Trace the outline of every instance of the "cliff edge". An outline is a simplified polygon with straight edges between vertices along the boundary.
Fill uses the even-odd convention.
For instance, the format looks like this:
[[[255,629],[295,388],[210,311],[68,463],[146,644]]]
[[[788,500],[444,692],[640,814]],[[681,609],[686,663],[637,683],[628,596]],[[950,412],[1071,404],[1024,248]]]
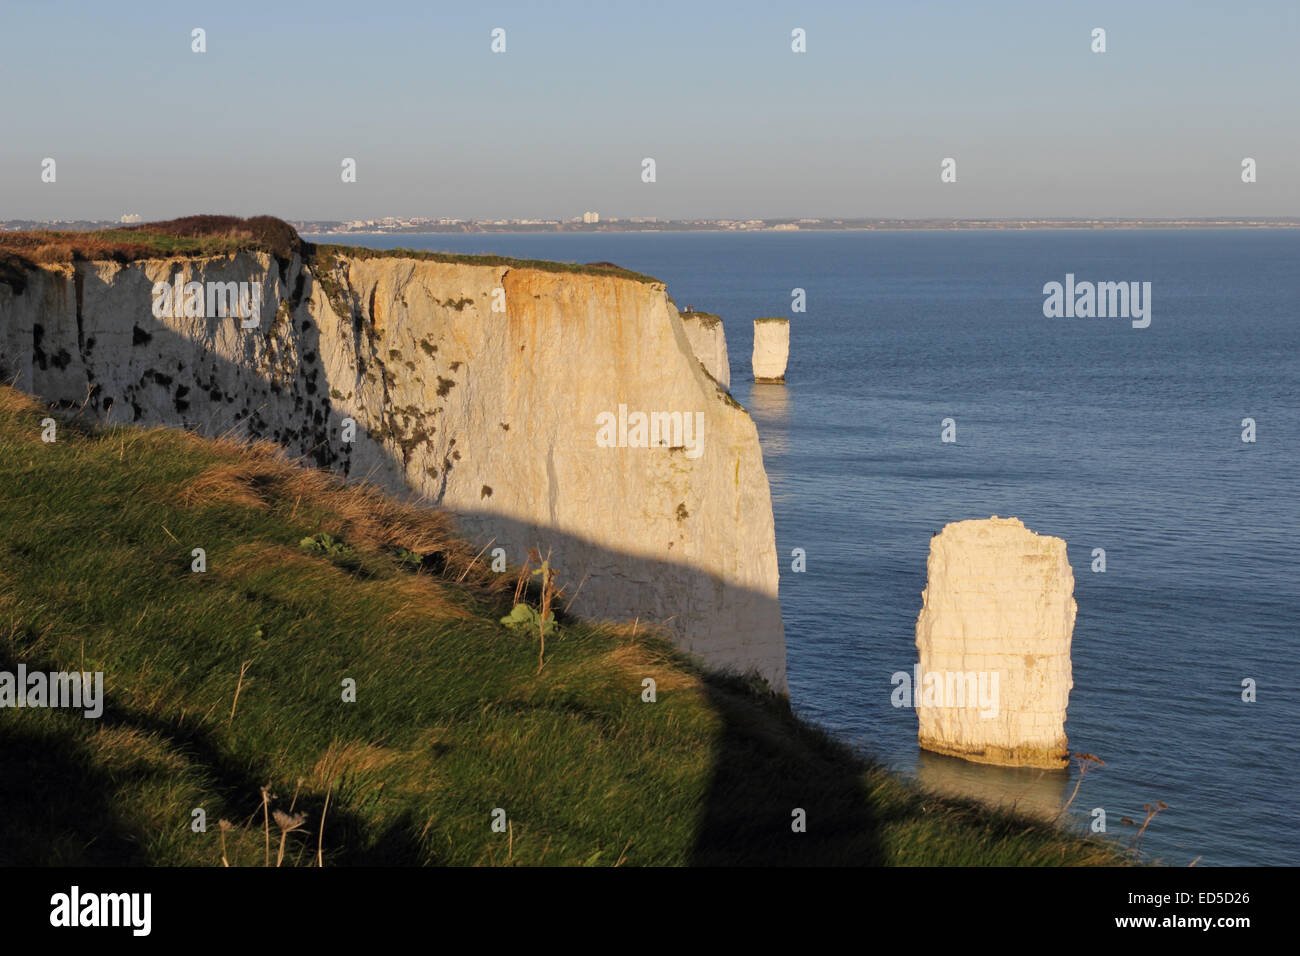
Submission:
[[[662,283],[618,270],[586,271],[498,260],[302,245],[272,251],[249,249],[206,255],[153,255],[35,263],[0,278],[0,371],[7,381],[48,401],[85,407],[103,422],[184,426],[205,435],[269,439],[310,462],[449,509],[471,538],[521,564],[529,548],[551,551],[580,615],[659,623],[713,667],[760,673],[773,687],[785,690],[785,653],[770,493],[754,422],[701,368]]]
[[[725,389],[730,390],[730,367],[724,327],[721,318],[717,315],[692,310],[679,314],[693,351],[707,372]]]

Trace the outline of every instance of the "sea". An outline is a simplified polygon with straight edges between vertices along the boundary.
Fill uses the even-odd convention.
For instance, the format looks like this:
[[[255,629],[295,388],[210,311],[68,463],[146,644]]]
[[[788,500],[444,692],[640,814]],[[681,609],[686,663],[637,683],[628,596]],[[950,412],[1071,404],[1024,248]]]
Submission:
[[[677,305],[721,315],[729,347],[733,394],[756,420],[773,498],[792,705],[857,749],[934,789],[1006,804],[1098,833],[1145,858],[1173,865],[1300,865],[1300,325],[1300,229],[1031,230],[408,235],[317,237],[320,241],[581,262],[608,261],[664,280]],[[990,768],[918,750],[916,712],[894,705],[894,673],[912,670],[930,537],[950,521],[1015,515],[1030,529],[1066,540],[1078,604],[1066,731],[1072,751],[1099,757],[1085,772]],[[1073,282],[1150,282],[1150,325],[1137,329],[1128,318],[1047,318],[1044,285]],[[791,348],[786,385],[756,385],[750,369],[753,318],[789,316]],[[793,571],[795,548],[806,553],[806,570]]]

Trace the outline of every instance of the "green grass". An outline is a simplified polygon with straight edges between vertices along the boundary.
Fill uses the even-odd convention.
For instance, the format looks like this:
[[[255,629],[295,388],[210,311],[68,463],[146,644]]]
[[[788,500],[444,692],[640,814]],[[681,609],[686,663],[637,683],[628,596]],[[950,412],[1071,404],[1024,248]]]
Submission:
[[[269,809],[308,813],[307,823],[288,837],[285,865],[313,865],[319,838],[325,865],[809,863],[972,864],[1104,864],[1121,860],[1114,849],[1026,819],[923,793],[847,751],[752,681],[709,675],[640,629],[561,617],[539,674],[537,640],[498,623],[511,607],[515,574],[494,575],[436,511],[409,507],[284,462],[266,448],[205,441],[177,430],[85,427],[61,419],[56,444],[39,440],[43,409],[9,388],[0,393],[0,669],[104,671],[106,706],[101,720],[62,709],[0,709],[0,864],[107,864],[222,865],[221,818],[231,822],[224,849],[231,865],[264,865],[262,785],[275,794]],[[794,807],[807,810],[808,832],[790,832]],[[493,808],[507,811],[508,833],[491,831]],[[192,809],[206,810],[207,833],[190,831]],[[645,676],[658,681],[658,701],[640,699]],[[207,572],[190,570],[195,547],[206,548]],[[343,679],[356,680],[356,703],[341,701]],[[280,835],[270,822],[271,861]]]
[[[754,320],[754,324],[765,323],[788,323],[790,319],[782,317],[761,317]]]

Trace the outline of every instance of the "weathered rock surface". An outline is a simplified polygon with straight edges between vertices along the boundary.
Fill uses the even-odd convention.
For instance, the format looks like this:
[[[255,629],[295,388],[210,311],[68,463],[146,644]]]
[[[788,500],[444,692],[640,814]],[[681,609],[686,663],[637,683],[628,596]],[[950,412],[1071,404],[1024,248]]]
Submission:
[[[680,318],[693,351],[706,370],[725,389],[730,389],[730,368],[724,326],[719,316],[708,313],[690,311],[680,313]]]
[[[1072,573],[1064,540],[1031,532],[1017,518],[994,518],[953,522],[932,538],[922,608],[917,623],[916,641],[922,675],[965,675],[952,683],[946,694],[931,695],[926,687],[915,687],[921,747],[983,763],[1053,768],[1066,766],[1068,754],[1064,724],[1072,678],[1070,647],[1076,612]],[[997,688],[994,714],[967,695],[963,706],[955,706],[954,689],[971,687],[970,675]]]
[[[782,318],[762,318],[754,320],[752,364],[755,383],[784,383],[787,366],[790,336],[789,320]]]
[[[785,657],[771,501],[756,429],[748,414],[704,374],[662,285],[618,277],[403,258],[329,255],[312,263],[243,253],[203,259],[96,262],[32,270],[22,292],[0,283],[0,371],[17,386],[50,400],[81,404],[107,421],[186,425],[210,436],[227,433],[273,440],[313,463],[399,491],[410,491],[455,513],[469,537],[504,547],[511,562],[521,562],[530,546],[550,550],[571,595],[583,581],[572,610],[587,616],[660,622],[713,666],[756,671],[784,690]],[[151,289],[179,272],[188,281],[261,282],[260,326],[242,330],[239,318],[154,318]],[[635,432],[612,448],[597,442],[598,416],[620,412],[677,413],[701,424],[695,449],[669,435],[665,445],[648,447]],[[344,419],[356,421],[355,442],[342,441]],[[493,312],[494,290],[504,290],[506,312]]]

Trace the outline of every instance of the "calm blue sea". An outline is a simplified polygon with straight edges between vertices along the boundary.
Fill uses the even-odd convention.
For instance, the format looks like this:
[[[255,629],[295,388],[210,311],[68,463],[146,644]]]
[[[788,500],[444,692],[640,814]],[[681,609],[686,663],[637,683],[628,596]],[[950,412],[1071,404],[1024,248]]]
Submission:
[[[1070,774],[988,768],[917,752],[915,713],[890,706],[891,673],[911,669],[930,536],[948,522],[997,514],[1068,541],[1079,611],[1073,642],[1074,681],[1066,727],[1072,749],[1099,755],[1106,765],[1088,773],[1069,813],[1082,828],[1103,808],[1108,830],[1127,845],[1148,804],[1168,804],[1143,837],[1142,850],[1171,864],[1300,864],[1300,639],[1300,494],[1300,232],[1292,231],[1107,231],[381,236],[347,242],[586,262],[606,260],[662,278],[677,303],[722,315],[730,348],[733,392],[757,420],[773,494],[792,699],[798,711],[927,785],[1018,802],[1029,811],[1054,812],[1076,784]],[[1152,282],[1151,327],[1135,330],[1126,319],[1045,319],[1042,286],[1070,272],[1079,280]],[[794,315],[787,386],[755,386],[749,367],[753,317],[790,314],[794,288],[806,289],[807,312]],[[796,546],[807,551],[807,572],[791,574],[789,555]],[[957,443],[940,442],[941,419],[957,422]],[[1106,573],[1091,571],[1093,548],[1105,548]],[[1242,702],[1242,681],[1257,681],[1257,703]],[[1255,444],[1240,440],[1246,417],[1258,423]]]

